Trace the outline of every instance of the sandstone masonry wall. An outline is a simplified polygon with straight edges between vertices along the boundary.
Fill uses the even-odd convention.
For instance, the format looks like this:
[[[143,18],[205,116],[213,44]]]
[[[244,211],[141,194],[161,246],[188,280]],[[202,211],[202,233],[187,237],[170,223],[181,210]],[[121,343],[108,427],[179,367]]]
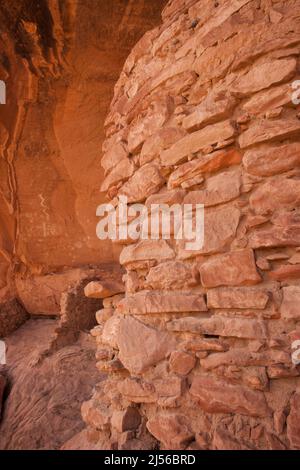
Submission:
[[[97,313],[98,327],[92,331],[96,337],[98,368],[109,374],[106,382],[97,388],[92,400],[83,404],[82,413],[87,426],[87,437],[95,446],[110,442],[110,447],[123,449],[160,447],[171,449],[275,449],[300,448],[300,368],[292,364],[291,343],[300,336],[300,131],[299,108],[291,102],[292,82],[300,77],[299,61],[300,43],[300,0],[172,0],[162,14],[162,25],[146,34],[129,55],[115,90],[115,94],[107,120],[102,162],[106,175],[102,188],[115,205],[117,196],[126,195],[131,203],[205,203],[205,244],[199,252],[187,251],[181,240],[142,240],[134,244],[127,240],[119,260],[127,272],[125,278],[126,294],[105,298],[104,309]]]
[[[16,297],[27,306],[28,292],[40,287],[43,291],[39,299],[32,300],[30,313],[50,313],[47,305],[40,311],[40,299],[47,303],[44,294],[51,274],[50,284],[55,283],[53,273],[57,273],[56,285],[60,283],[60,274],[72,277],[76,276],[74,269],[87,267],[91,264],[109,263],[118,260],[119,250],[110,243],[98,240],[95,233],[97,207],[105,198],[98,192],[104,173],[99,160],[99,153],[104,137],[103,125],[113,94],[113,89],[125,60],[133,46],[145,32],[158,24],[162,7],[167,0],[112,0],[38,0],[1,0],[0,5],[0,79],[7,84],[7,104],[0,107],[0,302]]]

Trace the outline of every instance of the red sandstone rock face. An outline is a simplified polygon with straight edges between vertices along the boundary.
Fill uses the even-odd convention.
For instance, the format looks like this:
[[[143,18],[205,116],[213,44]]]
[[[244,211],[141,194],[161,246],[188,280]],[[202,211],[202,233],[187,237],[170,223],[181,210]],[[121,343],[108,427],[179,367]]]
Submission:
[[[4,403],[2,419],[0,427],[0,448],[8,450],[47,449],[58,449],[67,441],[83,428],[80,411],[81,403],[91,396],[93,387],[100,378],[97,372],[94,359],[95,345],[91,338],[85,333],[81,333],[78,340],[43,357],[46,351],[51,349],[51,339],[58,325],[56,320],[30,320],[17,331],[6,339],[7,351],[7,375],[9,386],[9,394]],[[2,379],[0,375],[0,399],[2,391]]]
[[[116,0],[112,2],[101,0],[86,0],[82,2],[67,0],[63,2],[43,0],[37,5],[26,0],[11,1],[3,0],[0,7],[1,39],[0,79],[7,83],[7,106],[0,106],[0,222],[1,226],[0,245],[0,297],[6,293],[5,288],[11,285],[11,271],[35,275],[52,273],[66,266],[70,267],[111,261],[118,258],[118,249],[96,238],[95,228],[97,223],[96,208],[104,199],[99,191],[104,174],[99,162],[99,154],[104,137],[103,124],[113,93],[113,87],[119,75],[125,59],[134,45],[144,33],[159,21],[160,11],[166,0],[143,1]],[[120,160],[123,155],[121,149],[116,157],[122,172],[122,178],[131,176],[134,170],[132,162],[126,170]],[[34,304],[32,314],[38,307]]]
[[[114,305],[108,303],[97,319],[100,328],[95,331],[99,358],[98,369],[112,372],[110,377],[83,410],[90,442],[99,448],[107,437],[119,448],[140,448],[142,439],[151,448],[149,432],[161,448],[182,449],[282,449],[299,447],[298,405],[299,367],[292,363],[290,332],[297,331],[300,269],[299,180],[299,109],[291,101],[291,82],[300,78],[299,57],[299,0],[273,2],[248,0],[212,2],[208,0],[171,0],[163,12],[161,26],[146,35],[136,46],[125,63],[105,125],[107,134],[103,160],[110,198],[125,194],[131,202],[159,203],[203,203],[205,207],[204,247],[196,251],[186,249],[184,241],[174,239],[174,232],[169,240],[139,240],[123,248],[119,261],[127,271],[125,297]],[[141,425],[130,436],[114,425],[113,413],[126,413],[129,403],[135,406],[141,416]]]
[[[235,413],[250,416],[255,416],[264,417],[271,414],[271,410],[268,409],[264,395],[260,392],[255,392],[251,391],[246,388],[236,385],[230,385],[223,381],[212,379],[208,377],[195,376],[190,391],[191,395],[195,397],[201,408],[210,413]]]
[[[15,300],[11,300],[0,304],[0,338],[4,338],[12,333],[22,325],[27,320],[28,316],[27,312],[20,303]]]
[[[6,384],[6,378],[2,375],[0,375],[0,416],[2,416],[2,403],[4,391]]]
[[[291,341],[298,339],[300,262],[299,161],[299,110],[291,101],[291,82],[299,78],[299,1],[236,0],[171,0],[162,13],[163,24],[146,34],[130,53],[115,89],[110,111],[105,123],[106,138],[103,144],[102,170],[96,163],[102,135],[98,132],[110,97],[111,85],[137,36],[155,23],[162,2],[118,2],[122,22],[109,2],[99,1],[97,8],[92,0],[78,3],[66,1],[61,9],[46,0],[44,21],[26,11],[25,2],[2,2],[0,11],[5,31],[0,48],[5,54],[0,66],[1,77],[10,81],[8,114],[0,110],[1,189],[0,288],[5,296],[13,273],[17,272],[16,292],[29,313],[61,316],[59,321],[30,322],[8,339],[12,390],[5,403],[0,442],[1,448],[47,448],[176,449],[299,449],[299,367],[292,363]],[[167,240],[125,240],[119,263],[126,269],[125,294],[119,271],[103,279],[93,267],[74,269],[78,266],[111,260],[119,249],[95,240],[95,208],[102,200],[95,189],[102,185],[109,199],[125,194],[131,203],[204,203],[205,209],[204,247],[196,251],[185,249],[185,241]],[[5,328],[12,332],[27,316],[15,302],[1,304]],[[97,385],[90,400],[92,387],[102,378],[92,366],[93,348],[79,331],[94,326],[93,311],[99,324],[90,331],[96,342],[97,369],[109,377]],[[83,431],[78,409],[83,401],[81,412],[88,429]],[[5,17],[23,19],[11,28]],[[141,25],[135,17],[135,9],[140,10]]]
[[[297,391],[293,397],[291,401],[291,410],[288,418],[287,421],[288,431],[287,429],[289,439],[291,444],[293,448],[298,449],[300,448],[300,427],[299,422],[300,424],[299,413],[299,394]]]

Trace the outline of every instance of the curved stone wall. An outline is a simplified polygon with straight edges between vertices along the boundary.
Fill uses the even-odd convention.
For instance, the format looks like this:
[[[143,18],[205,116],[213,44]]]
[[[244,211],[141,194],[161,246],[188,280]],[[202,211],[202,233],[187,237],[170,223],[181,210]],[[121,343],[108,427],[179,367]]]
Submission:
[[[126,195],[130,203],[203,203],[205,207],[205,244],[199,251],[188,251],[181,240],[141,240],[134,244],[127,240],[120,259],[126,270],[126,295],[121,301],[119,296],[104,300],[104,309],[97,314],[99,326],[94,331],[98,345],[98,369],[109,373],[109,378],[82,409],[90,440],[98,444],[104,440],[121,449],[159,447],[170,449],[273,449],[300,448],[299,375],[296,353],[292,356],[292,345],[300,336],[300,195],[300,125],[298,100],[292,100],[292,83],[299,78],[300,24],[300,0],[241,0],[173,0],[163,11],[161,26],[146,34],[129,56],[119,80],[106,124],[107,138],[103,147],[104,154],[102,162],[106,175],[102,188],[115,205],[117,196]]]
[[[25,279],[27,292],[40,282],[40,276],[93,264],[109,263],[118,259],[119,251],[108,241],[100,243],[95,234],[96,208],[104,199],[98,191],[104,174],[99,161],[99,152],[104,138],[103,125],[113,93],[114,86],[130,50],[146,31],[158,24],[161,10],[167,0],[146,1],[142,0],[38,0],[2,0],[0,7],[0,79],[7,84],[7,104],[0,107],[0,302],[14,296],[13,279]],[[17,296],[24,302],[23,287],[17,286]]]

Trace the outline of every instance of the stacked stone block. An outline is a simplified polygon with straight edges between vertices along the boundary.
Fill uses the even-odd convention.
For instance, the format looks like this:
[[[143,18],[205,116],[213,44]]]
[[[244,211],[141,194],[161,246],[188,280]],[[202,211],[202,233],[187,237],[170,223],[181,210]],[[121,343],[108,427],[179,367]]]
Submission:
[[[107,380],[100,384],[92,400],[83,405],[83,416],[88,426],[90,438],[97,442],[105,437],[113,448],[212,449],[275,449],[300,448],[300,369],[292,358],[292,344],[300,335],[300,109],[292,99],[292,83],[300,78],[300,0],[200,0],[172,0],[163,11],[161,26],[147,33],[135,47],[125,63],[106,122],[106,140],[103,146],[103,166],[107,176],[101,188],[115,206],[119,196],[127,196],[129,203],[205,204],[205,244],[199,251],[188,251],[183,240],[125,240],[120,262],[126,270],[124,294],[104,299],[104,309],[97,313],[98,327],[93,331],[98,345],[98,368],[108,374]]]

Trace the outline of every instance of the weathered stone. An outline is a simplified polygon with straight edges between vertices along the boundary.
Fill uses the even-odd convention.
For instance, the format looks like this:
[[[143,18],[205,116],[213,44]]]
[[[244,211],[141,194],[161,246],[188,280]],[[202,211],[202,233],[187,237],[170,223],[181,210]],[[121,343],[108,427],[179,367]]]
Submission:
[[[89,298],[102,299],[113,296],[120,293],[124,292],[124,285],[116,281],[108,281],[104,282],[98,281],[93,281],[86,285],[84,289],[85,296]]]
[[[139,112],[139,107],[144,99],[155,90],[159,87],[168,82],[168,88],[172,90],[175,95],[180,93],[185,90],[186,86],[191,86],[191,74],[194,82],[198,75],[191,73],[193,70],[194,56],[190,55],[166,67],[151,80],[146,81],[136,94],[129,100],[124,96],[122,96],[116,106],[122,114],[127,115],[131,118]],[[153,102],[150,99],[149,105]],[[189,71],[188,78],[187,77],[187,71]],[[155,125],[155,120],[153,120],[153,125]],[[181,81],[183,77],[185,80]]]
[[[135,244],[124,248],[120,256],[120,264],[125,265],[136,262],[136,261],[155,260],[159,261],[168,260],[174,258],[174,252],[165,240],[143,240]]]
[[[278,118],[282,115],[283,111],[283,109],[284,108],[280,107],[279,108],[267,111],[265,114],[265,118],[270,119],[274,119]]]
[[[288,171],[300,166],[300,143],[290,143],[290,144],[263,150],[256,149],[248,150],[243,157],[243,164],[248,173],[259,176],[270,176]]]
[[[221,352],[226,351],[230,348],[229,347],[225,342],[218,339],[200,338],[187,340],[183,343],[183,346],[185,350],[194,351],[204,351]]]
[[[118,336],[121,319],[118,315],[114,315],[106,321],[101,338],[101,342],[104,344],[108,345],[115,349],[118,349]]]
[[[117,338],[117,342],[119,350],[119,358],[126,369],[128,369],[131,374],[141,374],[150,367],[155,365],[170,354],[174,347],[174,339],[166,332],[162,332],[150,327],[131,317],[124,318],[126,319],[121,319],[118,330]]]
[[[162,263],[157,266],[150,269],[149,273],[146,278],[146,287],[149,288],[158,290],[179,289],[185,286],[193,286],[197,284],[197,278],[196,273],[192,265],[185,264],[179,261],[170,262]]]
[[[217,313],[220,315],[229,316],[233,318],[235,317],[246,318],[255,318],[268,320],[272,319],[276,319],[280,318],[280,314],[275,306],[270,302],[270,307],[263,309],[265,310],[248,308],[243,309],[218,309]]]
[[[233,149],[228,150],[220,150],[197,158],[189,162],[183,164],[170,175],[168,182],[168,188],[174,188],[180,186],[180,185],[206,173],[215,172],[222,168],[237,164],[241,161],[241,154],[237,150]]]
[[[218,94],[212,93],[207,96],[196,109],[193,113],[186,117],[183,121],[183,127],[189,131],[194,131],[200,129],[206,125],[211,124],[223,119],[227,118],[234,107],[236,103],[235,98],[229,93],[222,92]]]
[[[239,144],[242,149],[248,147],[252,145],[270,141],[278,140],[282,140],[286,138],[293,137],[298,135],[300,130],[300,124],[299,120],[283,119],[279,119],[274,121],[266,120],[258,120],[247,130],[239,137]]]
[[[300,206],[300,181],[282,177],[278,177],[278,178],[268,181],[260,187],[251,195],[249,200],[251,209],[257,214],[262,215],[267,214],[275,210],[282,209],[288,210]]]
[[[232,286],[251,285],[261,282],[261,278],[257,271],[255,261],[254,255],[252,250],[246,249],[248,250],[243,250],[229,253],[215,257],[203,263],[200,267],[200,273],[202,285],[205,287]]]
[[[283,433],[286,422],[286,413],[284,409],[282,409],[274,412],[274,428],[278,436],[279,435]]]
[[[126,288],[126,292],[129,294],[133,294],[137,292],[145,287],[144,284],[143,280],[139,275],[137,271],[130,270],[127,273],[124,277]]]
[[[16,330],[24,323],[26,322],[29,316],[23,306],[15,299],[9,300],[0,304],[0,339],[10,335]]]
[[[61,314],[61,300],[64,292],[68,291],[73,286],[82,280],[97,277],[102,274],[98,273],[94,270],[84,269],[79,268],[77,269],[72,269],[59,273],[44,275],[34,276],[23,279],[17,277],[16,282],[17,294],[19,299],[29,313],[33,315],[46,315],[57,316]]]
[[[126,314],[139,315],[147,314],[166,313],[204,312],[207,311],[206,304],[203,295],[180,292],[176,292],[172,293],[155,291],[142,291],[125,298],[118,304],[118,312]]]
[[[116,308],[120,300],[121,300],[124,298],[125,294],[121,293],[123,294],[117,294],[107,298],[103,299],[103,307],[106,309],[111,309]]]
[[[122,433],[121,434],[118,439],[118,450],[122,451],[126,450],[129,451],[134,449],[143,450],[143,443],[139,440],[135,438],[136,434],[136,431],[130,430],[132,431],[126,431]]]
[[[103,329],[102,325],[98,325],[96,326],[91,330],[90,331],[91,336],[95,337],[103,335],[102,334]]]
[[[101,165],[104,169],[106,173],[116,166],[123,160],[127,160],[128,154],[128,153],[123,142],[117,142],[109,148],[105,154],[103,156],[101,160]]]
[[[285,260],[289,259],[289,255],[283,252],[274,252],[276,253],[267,254],[266,257],[267,260],[272,261]]]
[[[187,426],[185,417],[178,415],[167,415],[161,414],[151,419],[147,423],[147,429],[157,440],[161,442],[166,449],[177,450],[183,449],[194,439],[194,435]]]
[[[169,362],[171,371],[177,374],[182,375],[188,375],[194,367],[196,363],[196,360],[194,356],[183,351],[175,351],[171,354]]]
[[[178,400],[184,392],[186,387],[185,384],[185,379],[181,377],[173,376],[167,376],[161,379],[157,379],[153,380],[153,384],[155,388],[156,396],[156,401],[160,407],[161,406],[165,408],[170,407],[174,407],[178,406],[177,404]]]
[[[3,396],[6,385],[6,378],[2,375],[0,375],[0,413],[1,415],[2,408],[2,404]]]
[[[122,381],[119,381],[117,385],[120,393],[124,396],[130,401],[134,403],[150,403],[155,402],[157,398],[155,388],[153,384],[145,381],[141,379],[133,378],[127,378]]]
[[[300,279],[300,264],[296,264],[298,265],[284,265],[274,270],[269,272],[269,275],[270,279],[278,281],[283,281],[289,279]]]
[[[271,265],[267,259],[263,257],[258,257],[256,261],[256,264],[259,269],[263,271],[267,271],[271,269]]]
[[[118,383],[118,388],[121,394],[129,401],[135,403],[157,403],[161,406],[166,407],[172,407],[176,405],[176,402],[182,394],[184,389],[184,379],[174,376],[169,376],[162,379],[156,379],[149,382],[136,378],[126,379]]]
[[[167,149],[176,142],[184,137],[187,133],[183,129],[175,127],[167,127],[160,130],[155,134],[146,140],[141,151],[140,158],[140,164],[141,166],[153,160],[158,157],[162,151]]]
[[[119,192],[119,196],[122,195],[127,197],[129,203],[136,202],[144,201],[148,197],[154,193],[158,192],[161,187],[163,186],[165,181],[158,168],[156,165],[150,163],[145,165],[135,172],[133,176],[123,185]]]
[[[295,368],[295,366],[289,366],[281,364],[275,364],[277,365],[272,365],[268,367],[267,368],[267,373],[269,378],[272,379],[276,379],[289,378],[296,377],[300,376],[300,372],[299,368]]]
[[[296,392],[291,399],[290,405],[291,409],[290,413],[287,419],[287,433],[290,443],[294,449],[300,449],[300,396],[299,392]]]
[[[291,359],[290,354],[281,351],[271,350],[264,352],[252,352],[245,348],[236,348],[228,351],[209,355],[208,357],[201,360],[201,366],[206,370],[211,370],[221,366],[234,366],[238,367],[261,366],[270,366],[280,364],[291,364]]]
[[[287,287],[283,287],[282,292],[283,290],[283,299],[282,304],[280,309],[282,318],[287,319],[293,319],[300,320],[300,286],[289,286]]]
[[[110,425],[111,415],[111,410],[106,406],[94,399],[83,403],[81,408],[82,418],[85,423],[94,427],[99,430],[108,430]]]
[[[115,352],[113,349],[109,348],[106,349],[102,348],[103,349],[98,348],[95,355],[97,361],[109,361],[113,360],[115,353]]]
[[[114,186],[119,183],[128,180],[133,174],[135,170],[135,166],[133,161],[127,158],[121,160],[111,171],[107,176],[103,182],[101,186],[101,192],[107,192],[110,187]]]
[[[171,99],[167,96],[164,100],[160,101],[155,101],[152,106],[153,110],[149,109],[149,111],[146,116],[139,119],[131,126],[128,135],[128,149],[130,153],[135,153],[139,151],[142,145],[148,137],[152,135],[164,125],[170,114],[172,103]]]
[[[254,367],[256,366],[239,367],[235,365],[229,366],[223,366],[223,365],[213,369],[213,372],[220,376],[225,378],[233,383],[241,383],[255,390],[262,390],[260,391],[268,390],[269,382],[265,367]]]
[[[294,227],[281,228],[277,227],[273,227],[269,229],[256,231],[250,234],[248,244],[252,249],[263,248],[283,247],[288,246],[300,246],[300,228]]]
[[[163,13],[164,23],[138,45],[125,67],[116,89],[110,116],[108,120],[106,150],[119,143],[120,160],[128,158],[136,165],[138,175],[148,164],[155,166],[163,181],[156,189],[151,173],[139,176],[140,188],[131,187],[132,202],[142,201],[151,186],[146,202],[147,209],[153,204],[205,204],[204,246],[192,250],[185,240],[177,239],[179,224],[173,226],[167,239],[143,241],[125,251],[123,260],[128,272],[126,276],[126,297],[113,315],[144,322],[145,333],[127,328],[123,335],[123,355],[129,362],[128,371],[112,367],[116,389],[127,388],[127,393],[110,397],[112,409],[126,407],[130,402],[141,404],[144,421],[137,434],[125,431],[118,437],[113,429],[111,440],[122,449],[138,448],[148,440],[145,423],[160,417],[163,408],[165,416],[183,415],[193,438],[178,447],[187,449],[222,449],[283,448],[288,446],[285,423],[280,427],[275,424],[275,412],[289,412],[288,401],[296,389],[299,372],[292,364],[290,333],[296,318],[286,319],[280,311],[282,288],[297,283],[286,277],[282,286],[277,282],[269,282],[270,274],[267,269],[276,270],[284,258],[267,259],[279,242],[295,277],[299,259],[293,255],[300,252],[300,214],[297,197],[298,187],[290,188],[289,181],[297,182],[299,178],[298,138],[299,124],[297,107],[292,101],[292,80],[297,78],[300,24],[298,7],[292,1],[263,2],[262,9],[257,9],[258,3],[245,0],[217,2],[189,0],[171,0]],[[206,406],[218,406],[219,417],[210,415],[211,411],[197,407],[186,392],[196,373],[205,374],[210,370],[212,385],[198,387]],[[148,366],[148,339],[154,348],[155,339],[149,339],[148,330],[174,332],[167,338],[173,343],[167,353]],[[171,433],[157,425],[156,443],[151,435],[149,448],[174,448],[167,440]],[[210,311],[194,309],[193,296],[208,298]],[[108,199],[122,193],[122,181],[109,188]],[[265,184],[266,192],[254,208],[257,193]],[[108,363],[117,357],[116,350],[109,347]],[[135,367],[142,369],[141,380],[137,380]],[[288,181],[275,190],[278,179]],[[101,327],[97,332],[97,340],[101,340]],[[237,137],[239,142],[246,153],[238,149]],[[166,235],[159,225],[159,236]],[[248,287],[261,281],[261,286]],[[124,184],[126,188],[135,175]],[[167,119],[162,125],[161,114]],[[130,361],[125,357],[129,349]]]
[[[284,229],[287,228],[291,229],[300,228],[300,209],[295,209],[291,211],[280,211],[276,213],[272,216],[271,221],[276,227],[280,227]]]
[[[163,187],[162,191],[149,197],[144,204],[151,209],[151,205],[160,204],[165,204],[171,206],[174,204],[181,204],[183,201],[185,194],[186,196],[186,191],[183,189],[164,190],[164,188]]]
[[[265,216],[253,215],[248,215],[246,219],[246,227],[249,228],[256,227],[261,225],[269,221],[269,217]]]
[[[5,112],[1,118],[1,234],[1,254],[0,271],[2,288],[2,258],[4,251],[11,264],[16,263],[24,268],[18,270],[19,274],[41,274],[40,278],[63,271],[67,268],[92,264],[97,265],[117,260],[118,253],[111,249],[111,240],[103,241],[99,250],[99,241],[95,235],[95,209],[103,200],[103,195],[99,195],[98,188],[103,180],[103,170],[100,165],[101,145],[104,139],[103,125],[115,83],[128,52],[140,36],[160,21],[160,8],[163,4],[162,0],[156,5],[146,4],[141,0],[139,6],[135,3],[133,13],[124,24],[124,28],[119,38],[117,33],[120,20],[126,13],[127,1],[122,5],[99,3],[80,4],[78,10],[83,28],[79,31],[75,26],[73,5],[63,5],[63,11],[50,1],[44,0],[43,11],[38,12],[38,4],[25,2],[22,7],[24,23],[21,32],[15,36],[9,33],[10,27],[3,19],[10,17],[13,24],[20,12],[19,7],[15,10],[11,4],[1,4],[1,23],[7,40],[1,44],[1,56],[6,56],[10,65],[9,71],[1,64],[1,79],[11,83],[11,95],[17,105],[12,107],[10,116]],[[17,187],[10,187],[10,162],[17,137],[20,146],[18,162],[14,161]],[[32,303],[40,300],[41,310],[37,314],[47,314],[51,290],[49,286],[46,299],[41,292],[32,296]],[[26,55],[24,62],[16,45],[24,33],[25,46],[21,55]],[[20,230],[15,228],[16,200],[20,201],[19,214]],[[100,38],[102,52],[95,59],[92,43],[97,49]],[[31,105],[23,120],[18,119],[30,100]],[[47,34],[41,23],[52,26]],[[53,434],[49,434],[49,445],[53,443]],[[67,36],[73,39],[66,48]],[[43,99],[38,91],[44,86]],[[46,443],[46,432],[40,442]],[[27,432],[28,441],[34,435]],[[52,298],[59,293],[52,291]]]
[[[141,421],[141,417],[139,413],[137,408],[129,407],[124,410],[120,411],[114,411],[111,418],[111,425],[119,432],[123,432],[137,429]]]
[[[291,89],[290,84],[285,84],[279,86],[270,88],[269,90],[265,90],[254,95],[243,105],[243,109],[248,112],[252,114],[257,114],[265,112],[269,109],[275,109],[279,107],[291,103]]]
[[[286,446],[283,443],[275,434],[265,431],[264,434],[264,436],[266,440],[267,446],[267,450],[271,450],[280,451],[286,450]]]
[[[235,170],[233,171],[227,171],[211,177],[207,181],[206,188],[203,190],[192,191],[187,194],[184,199],[184,204],[203,204],[207,207],[216,205],[227,202],[238,197],[240,195],[241,179],[241,174],[240,170]]]
[[[163,165],[168,166],[177,164],[181,162],[189,156],[198,152],[209,145],[217,143],[231,138],[235,135],[236,131],[230,120],[208,126],[204,129],[198,131],[188,135],[175,144],[169,149],[162,152],[160,157]]]
[[[126,369],[118,358],[119,357],[114,357],[110,360],[106,360],[108,359],[103,360],[99,360],[96,364],[97,369],[102,373],[107,374],[113,374],[122,372],[122,373],[126,372]]]
[[[300,264],[300,253],[297,253],[295,254],[288,260],[289,264],[295,265],[296,264]]]
[[[191,395],[196,399],[201,408],[208,413],[235,413],[252,416],[263,417],[270,416],[271,411],[268,407],[266,400],[263,393],[258,391],[254,391],[238,385],[229,384],[224,381],[214,379],[209,377],[201,376],[195,376],[190,391]]]
[[[198,175],[181,183],[181,187],[184,189],[188,189],[197,185],[199,185],[203,183],[204,182],[204,178],[200,175]]]
[[[214,209],[208,212],[204,212],[204,241],[203,248],[196,250],[190,250],[186,249],[187,240],[179,240],[177,243],[179,248],[178,251],[178,255],[180,259],[185,259],[197,256],[199,254],[210,254],[217,253],[224,250],[229,243],[233,241],[236,233],[240,218],[240,212],[237,208],[228,206],[223,208]]]
[[[257,226],[264,224],[257,243],[256,265],[264,270],[269,249],[281,242],[291,270],[284,267],[280,275],[297,276],[299,260],[293,253],[300,253],[298,201],[293,195],[286,205],[284,186],[278,198],[285,203],[260,215],[249,207],[249,197],[280,172],[296,182],[300,174],[296,147],[299,141],[296,129],[300,111],[292,100],[292,75],[298,68],[300,26],[298,1],[204,0],[170,0],[163,15],[163,23],[139,42],[127,61],[116,88],[109,116],[105,124],[107,138],[103,146],[107,196],[115,204],[124,183],[134,202],[146,197],[147,201],[170,200],[182,204],[187,192],[167,188],[197,189],[206,206],[226,205],[221,212],[206,207],[205,250],[190,252],[173,238],[159,246],[155,240],[137,246],[125,252],[126,296],[151,288],[169,296],[173,288],[190,296],[207,294],[207,286],[195,285],[194,266],[209,268],[212,254],[223,254],[219,261],[251,247]],[[94,46],[100,37],[98,27],[84,28],[89,7],[78,1],[76,17],[83,18],[83,27],[74,32],[74,8],[57,9],[53,1],[45,0],[52,26],[46,35],[39,18],[22,6],[21,17],[28,17],[12,35],[7,29],[7,18],[15,21],[8,2],[1,2],[0,21],[4,32],[0,47],[0,55],[8,59],[9,67],[0,63],[1,78],[10,80],[13,102],[12,112],[0,114],[4,125],[0,129],[0,216],[2,231],[0,238],[0,290],[12,273],[25,278],[28,272],[60,272],[62,266],[96,263],[118,254],[119,247],[109,250],[109,242],[97,242],[96,236],[85,236],[94,232],[95,218],[94,208],[103,200],[94,189],[104,177],[100,166],[94,163],[102,136],[95,129],[95,116],[107,106],[105,90],[95,89],[104,77],[110,88],[117,63],[109,64],[104,74],[90,66],[95,47],[87,48],[91,31]],[[287,277],[272,298],[268,281],[270,273],[264,272],[261,289],[271,294],[266,308],[225,308],[203,313],[191,312],[193,328],[172,333],[174,343],[166,356],[142,376],[153,389],[144,399],[137,394],[132,400],[142,404],[143,422],[138,432],[124,430],[119,414],[115,412],[116,428],[110,416],[114,410],[126,409],[131,395],[120,396],[118,389],[134,371],[126,370],[118,358],[113,332],[109,332],[111,318],[117,318],[115,302],[104,303],[105,311],[97,314],[100,326],[92,331],[97,340],[97,369],[113,374],[111,381],[104,380],[95,387],[97,398],[92,405],[99,412],[88,419],[88,438],[99,448],[130,450],[172,447],[167,440],[171,434],[160,429],[162,440],[157,441],[146,431],[146,421],[160,417],[163,409],[172,407],[167,416],[181,415],[179,430],[187,426],[194,440],[178,443],[187,450],[199,449],[283,448],[289,445],[286,426],[275,413],[290,413],[289,400],[295,392],[300,371],[292,368],[289,332],[295,327],[295,318],[280,317],[279,306],[281,289],[298,283]],[[271,416],[252,419],[239,415],[240,407],[227,415],[211,416],[191,402],[185,388],[193,379],[193,369],[190,377],[170,375],[170,355],[182,350],[200,359],[197,374],[207,370],[224,379],[226,397],[228,381],[233,386],[241,383],[255,390],[267,390],[266,367],[271,381],[266,397],[272,408]],[[42,296],[38,285],[27,291],[26,298],[39,314],[57,310],[63,286],[48,278]],[[156,8],[125,0],[120,8],[117,42],[130,31],[128,44],[142,32],[123,26],[129,21],[136,21],[137,15],[126,14],[134,3],[145,20],[145,13]],[[0,434],[0,447],[25,446],[33,433],[26,422],[26,432],[10,415],[11,429]],[[248,266],[235,264],[225,282],[226,262],[210,272],[212,286],[253,282],[239,277]],[[142,316],[146,328],[164,330],[169,319],[180,321],[183,312],[161,312]],[[79,315],[84,317],[79,297],[71,303],[65,335],[69,342]],[[257,150],[257,158],[247,152],[243,168],[235,140],[238,133]],[[106,43],[105,28],[111,7],[95,9],[95,26],[100,21]],[[220,135],[229,122],[214,126],[219,119],[232,119],[233,136],[224,138]],[[159,157],[175,147],[174,165],[162,164]],[[89,154],[87,179],[82,186],[82,155]],[[106,335],[115,348],[101,345],[104,325],[108,321]],[[149,338],[134,331],[134,336],[144,336],[136,348],[135,359]],[[153,161],[157,171],[142,174],[143,167]],[[35,442],[46,448],[48,431]],[[74,58],[82,79],[73,80]],[[271,270],[282,265],[281,258],[271,259]],[[196,332],[195,320],[205,320],[205,328]],[[137,170],[138,184],[132,186],[132,170]],[[244,172],[237,190],[235,172]],[[231,111],[231,89],[238,95]],[[15,380],[8,401],[16,397]],[[22,45],[22,60],[14,42]],[[58,448],[62,442],[57,434],[54,447]],[[267,327],[267,337],[262,337],[262,324]],[[251,407],[260,400],[251,395]],[[73,358],[73,345],[65,362]],[[190,257],[194,260],[180,264],[182,259]],[[128,327],[125,340],[132,341]],[[52,122],[51,113],[55,110],[57,120]],[[116,59],[123,64],[123,51]],[[218,332],[229,337],[220,341]],[[291,83],[274,87],[286,79]],[[85,98],[92,89],[92,101]],[[158,172],[163,180],[156,185]],[[194,133],[187,135],[184,126]],[[88,280],[103,279],[94,275]],[[277,152],[271,162],[271,151]],[[190,268],[190,280],[185,267]],[[266,231],[272,232],[263,240]],[[7,264],[14,268],[7,272]]]
[[[289,336],[292,342],[298,340],[300,340],[300,329],[297,329],[293,330],[293,331],[289,333]]]
[[[232,318],[217,316],[213,316],[209,318],[204,318],[186,317],[182,319],[173,320],[166,324],[169,331],[188,332],[229,337],[246,338],[253,338],[265,339],[267,336],[267,331],[265,322],[261,320],[246,319],[238,318]]]
[[[234,82],[231,88],[231,91],[241,97],[247,96],[253,93],[269,87],[280,82],[287,81],[295,75],[296,71],[296,60],[292,58],[290,59],[285,59],[267,62],[254,67],[250,71]]]
[[[103,325],[108,319],[112,317],[114,313],[114,309],[112,308],[103,308],[105,309],[101,309],[96,312],[96,319],[98,324]]]
[[[214,450],[246,450],[247,446],[244,445],[236,439],[227,431],[220,426],[215,430],[213,437],[213,439],[212,443]]]
[[[207,296],[208,308],[247,309],[262,309],[266,308],[267,304],[269,300],[269,295],[267,291],[259,288],[243,287],[219,287],[208,291]]]
[[[161,32],[161,33],[152,46],[151,52],[153,56],[158,55],[157,53],[163,49],[165,45],[166,47],[171,39],[172,40],[180,35],[183,27],[184,29],[185,22],[181,15],[172,22],[168,23],[166,27]],[[167,7],[165,7],[162,12],[163,18],[165,18],[165,11]]]
[[[238,0],[240,1],[222,5],[218,4],[215,8],[216,8],[213,15],[210,14],[206,8],[204,10],[204,5],[201,5],[200,12],[206,12],[206,20],[201,28],[190,38],[185,43],[176,53],[176,58],[184,56],[190,51],[194,51],[198,49],[200,58],[203,51],[204,47],[199,47],[205,39],[210,36],[213,32],[217,31],[235,13],[239,11],[242,7],[248,3],[248,0]],[[199,6],[196,2],[195,7],[195,13],[199,13]],[[201,66],[197,66],[197,60],[195,66],[198,70],[199,67],[199,75],[201,72]],[[192,6],[191,4],[191,11],[193,11]],[[222,41],[222,47],[224,44]]]
[[[176,94],[180,94],[183,90],[181,80],[183,75],[186,75],[187,71],[192,72],[193,68],[194,59],[193,55],[189,55],[173,63],[167,67],[158,75],[154,79],[151,84],[151,91],[158,87],[169,81],[169,82],[173,79],[178,79],[176,84],[177,86],[175,90]],[[194,80],[197,78],[196,74],[193,74]],[[190,84],[190,78],[188,83]],[[190,77],[190,72],[188,76]]]

